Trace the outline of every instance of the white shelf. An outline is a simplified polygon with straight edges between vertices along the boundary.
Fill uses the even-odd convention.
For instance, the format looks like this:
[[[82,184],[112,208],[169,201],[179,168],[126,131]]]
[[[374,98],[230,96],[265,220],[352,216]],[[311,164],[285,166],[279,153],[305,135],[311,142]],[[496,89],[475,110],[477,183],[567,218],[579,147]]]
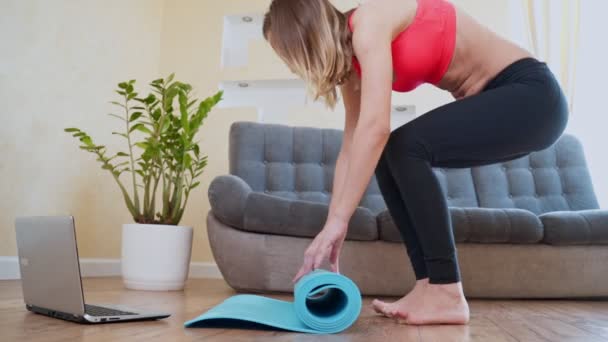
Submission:
[[[263,122],[282,122],[286,112],[290,107],[305,106],[316,106],[322,109],[322,102],[311,102],[306,96],[306,91],[304,82],[299,79],[281,79],[279,80],[256,80],[224,81],[220,82],[219,88],[224,91],[223,100],[217,105],[221,108],[240,107],[255,107],[258,111],[258,121]]]
[[[407,105],[393,104],[391,107],[390,121],[391,131],[400,126],[416,118],[416,106],[412,105]]]
[[[237,67],[246,66],[248,62],[248,57],[249,43],[252,41],[263,39],[262,29],[263,19],[263,14],[243,14],[239,15],[232,15],[224,16],[221,63],[222,68],[229,67]]]

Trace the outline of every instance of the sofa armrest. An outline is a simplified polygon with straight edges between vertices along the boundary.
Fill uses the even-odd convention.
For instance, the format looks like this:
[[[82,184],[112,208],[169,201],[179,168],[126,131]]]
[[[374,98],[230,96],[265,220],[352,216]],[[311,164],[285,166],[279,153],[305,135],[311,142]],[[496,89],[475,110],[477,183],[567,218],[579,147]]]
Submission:
[[[243,215],[247,198],[252,191],[251,187],[243,179],[234,175],[228,174],[218,176],[213,179],[209,186],[208,192],[208,196],[213,213],[219,220],[226,224],[243,229]]]
[[[548,244],[555,245],[603,245],[608,244],[608,210],[596,209],[591,210],[569,211],[564,211],[548,212],[539,216],[544,225],[545,232],[543,241]]]

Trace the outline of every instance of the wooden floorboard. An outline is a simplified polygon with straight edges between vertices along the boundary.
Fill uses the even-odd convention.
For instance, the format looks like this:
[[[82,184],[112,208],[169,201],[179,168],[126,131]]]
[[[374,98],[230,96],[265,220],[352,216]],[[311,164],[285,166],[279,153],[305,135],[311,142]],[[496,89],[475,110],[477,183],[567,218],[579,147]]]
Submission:
[[[361,315],[355,324],[343,333],[331,335],[313,335],[271,330],[231,329],[210,328],[188,329],[183,328],[183,322],[197,316],[235,293],[223,280],[194,279],[189,281],[185,290],[176,292],[159,292],[131,291],[124,288],[119,278],[90,278],[84,280],[86,301],[93,304],[116,303],[142,309],[166,311],[173,314],[170,318],[156,321],[95,325],[82,325],[50,318],[28,312],[23,305],[20,281],[0,281],[0,341],[214,341],[425,341],[505,341],[509,342],[560,341],[608,341],[608,300],[470,300],[471,320],[467,326],[410,326],[376,315],[370,307],[372,297],[366,297]],[[292,296],[283,294],[267,295],[276,299],[291,300]]]

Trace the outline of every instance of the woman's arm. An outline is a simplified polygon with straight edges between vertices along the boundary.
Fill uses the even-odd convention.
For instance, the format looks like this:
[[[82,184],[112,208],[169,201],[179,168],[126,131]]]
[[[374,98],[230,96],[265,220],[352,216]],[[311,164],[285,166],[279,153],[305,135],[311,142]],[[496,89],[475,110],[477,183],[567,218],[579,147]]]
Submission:
[[[341,92],[345,109],[345,117],[344,130],[341,148],[337,159],[334,174],[332,192],[332,196],[341,192],[342,190],[347,169],[349,156],[351,152],[352,138],[358,119],[360,110],[360,88],[358,85],[359,79],[355,72],[353,71],[346,82],[340,87]]]
[[[362,69],[360,111],[348,149],[348,159],[336,173],[344,173],[336,177],[334,187],[339,190],[332,195],[328,216],[324,227],[305,251],[303,264],[292,281],[296,281],[305,274],[319,267],[324,259],[329,255],[332,271],[338,272],[337,262],[351,217],[359,203],[371,179],[378,161],[390,134],[390,101],[392,86],[392,64],[391,45],[393,28],[377,12],[364,15],[361,11],[358,18],[353,18],[353,27],[360,21],[361,27],[352,35],[353,47]]]
[[[328,217],[328,221],[335,221],[341,224],[347,224],[360,201],[373,174],[378,161],[390,134],[390,106],[392,75],[392,61],[391,50],[392,28],[387,24],[382,22],[381,17],[372,13],[365,15],[361,12],[358,18],[360,28],[353,35],[353,46],[363,72],[361,81],[360,112],[353,134],[348,162],[344,177],[344,183],[339,192],[333,194]]]

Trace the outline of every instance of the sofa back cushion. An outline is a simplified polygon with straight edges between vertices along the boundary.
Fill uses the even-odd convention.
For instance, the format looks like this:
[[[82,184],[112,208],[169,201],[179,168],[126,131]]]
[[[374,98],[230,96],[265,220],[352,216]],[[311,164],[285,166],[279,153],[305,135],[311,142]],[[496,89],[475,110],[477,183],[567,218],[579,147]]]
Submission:
[[[536,214],[560,210],[574,210],[595,209],[599,207],[593,190],[580,141],[573,136],[566,134],[555,144],[545,150],[508,162],[470,168],[433,168],[450,207],[518,208],[528,210]],[[240,177],[250,185],[252,190],[290,199],[326,203],[330,202],[335,165],[342,142],[343,131],[337,129],[291,126],[279,124],[238,121],[231,125],[229,141],[229,172]],[[359,205],[368,208],[375,214],[382,212],[386,207],[374,175]]]
[[[326,203],[330,202],[336,160],[341,147],[343,131],[336,129],[326,129],[298,126],[293,127],[279,124],[240,121],[231,125],[229,141],[229,172],[242,178],[251,186],[252,190],[290,199]],[[375,177],[372,178],[359,205],[367,208],[377,213],[386,207],[382,197]]]
[[[516,208],[528,210],[538,215],[547,212],[595,209],[599,207],[592,185],[591,178],[587,168],[582,145],[577,138],[566,133],[554,144],[545,150],[534,152],[527,156],[503,163],[489,165],[472,168],[473,179],[480,207],[497,208]]]

